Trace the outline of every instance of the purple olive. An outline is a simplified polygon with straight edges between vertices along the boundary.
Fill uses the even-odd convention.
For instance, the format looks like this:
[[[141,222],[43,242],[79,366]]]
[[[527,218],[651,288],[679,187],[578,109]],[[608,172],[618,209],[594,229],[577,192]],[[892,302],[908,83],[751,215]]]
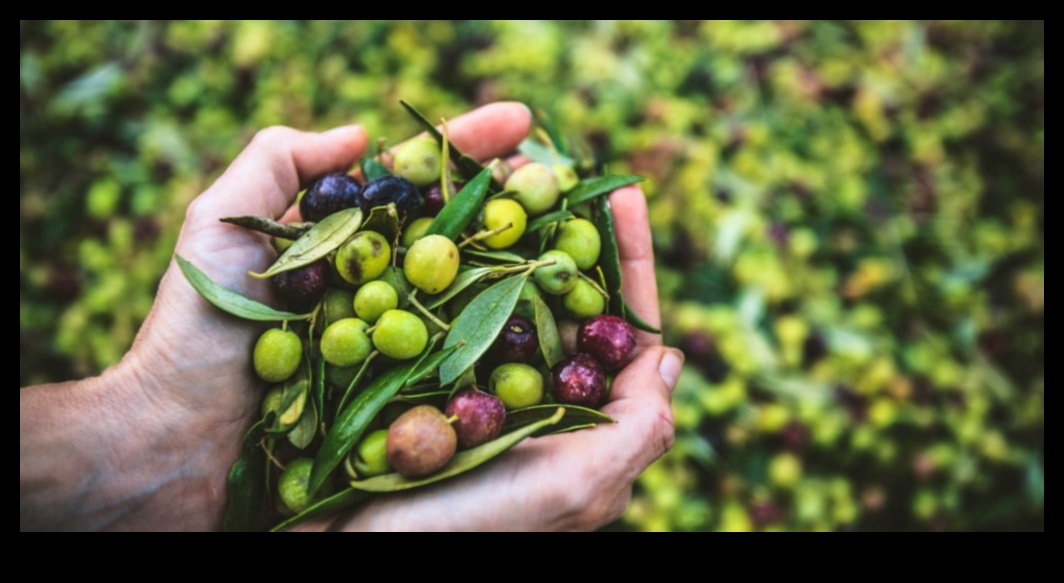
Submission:
[[[608,396],[608,388],[606,375],[602,367],[594,357],[581,353],[562,361],[552,369],[551,380],[551,394],[557,403],[580,406],[596,409],[605,404]]]
[[[453,424],[461,449],[469,449],[497,439],[502,433],[506,417],[506,408],[499,398],[474,388],[461,391],[450,401],[445,411],[447,418],[457,417],[457,421]]]
[[[423,204],[423,199],[417,187],[408,180],[395,176],[386,176],[373,181],[366,185],[362,195],[362,209],[367,217],[373,208],[385,206],[394,203],[401,219],[415,218],[420,214]]]
[[[321,260],[308,266],[276,275],[271,280],[275,291],[286,304],[293,310],[299,312],[310,312],[322,301],[328,289],[330,268],[327,261]]]
[[[581,326],[578,337],[578,346],[580,351],[596,358],[609,374],[617,374],[627,366],[635,357],[636,345],[635,331],[633,327],[621,318],[609,315],[595,317],[587,321]]]
[[[304,221],[319,222],[330,215],[348,209],[362,206],[361,188],[357,181],[349,175],[341,173],[326,175],[307,190],[300,202],[300,211]]]
[[[424,191],[425,214],[432,217],[436,217],[445,206],[445,202],[443,196],[442,189],[439,183],[435,183]],[[464,183],[453,183],[451,193],[457,193],[464,187]]]
[[[527,364],[533,359],[539,347],[537,330],[532,322],[524,317],[512,316],[507,322],[502,331],[497,338],[492,348],[492,355],[498,364],[508,364],[512,363]]]

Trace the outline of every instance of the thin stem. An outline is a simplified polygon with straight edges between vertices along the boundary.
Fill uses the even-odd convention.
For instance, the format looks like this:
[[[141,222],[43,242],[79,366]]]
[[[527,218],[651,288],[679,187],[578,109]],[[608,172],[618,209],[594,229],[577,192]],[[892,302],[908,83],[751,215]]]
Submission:
[[[598,282],[582,273],[578,273],[578,277],[588,283],[598,293],[604,297],[607,301],[611,300],[610,294],[605,291]]]
[[[413,306],[434,324],[442,330],[446,332],[450,332],[451,328],[449,325],[441,321],[417,300],[415,292],[408,295],[408,299]]]
[[[273,454],[270,448],[267,447],[264,440],[260,445],[268,459],[276,468],[284,473],[285,467]]]
[[[362,367],[347,389],[337,409],[337,416],[341,414],[345,407],[355,388],[359,383],[371,364],[380,354],[378,351],[373,351],[363,364]]]
[[[464,238],[463,242],[458,245],[459,249],[486,239],[493,237],[511,229],[515,227],[512,222],[499,228],[488,231],[482,231],[469,238]]]

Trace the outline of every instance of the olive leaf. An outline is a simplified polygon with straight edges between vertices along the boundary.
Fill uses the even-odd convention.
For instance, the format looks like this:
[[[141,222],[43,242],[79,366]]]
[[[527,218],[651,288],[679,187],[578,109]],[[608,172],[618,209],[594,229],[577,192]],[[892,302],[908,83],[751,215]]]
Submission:
[[[370,157],[364,157],[361,163],[361,168],[363,176],[366,182],[371,182],[380,178],[386,177],[392,175],[385,166],[375,159]]]
[[[450,391],[434,391],[430,392],[413,394],[401,394],[392,399],[392,403],[399,403],[413,406],[426,405],[431,405],[435,406],[446,405],[451,395]]]
[[[325,359],[319,356],[313,380],[313,404],[317,413],[317,417],[322,426],[324,436],[325,416],[326,373],[326,364]]]
[[[380,234],[389,240],[393,240],[400,229],[400,218],[395,204],[392,203],[385,206],[375,207],[371,209],[368,217],[363,223],[361,230],[375,232]]]
[[[534,298],[533,304],[536,322],[537,333],[541,350],[548,368],[552,368],[565,358],[560,336],[554,316],[550,309],[538,294]]]
[[[283,225],[267,218],[251,216],[240,216],[220,219],[220,222],[237,226],[274,237],[290,240],[297,240],[311,228],[307,226],[301,226]]]
[[[288,434],[288,438],[291,444],[296,448],[300,450],[305,450],[313,441],[317,432],[318,418],[318,414],[314,406],[305,406],[302,416],[294,427]]]
[[[517,254],[506,251],[484,251],[477,249],[467,248],[462,250],[463,254],[473,257],[486,260],[509,264],[518,264],[525,263],[526,259]]]
[[[543,216],[531,222],[527,227],[526,232],[535,232],[559,222],[563,222],[574,218],[573,213],[568,211],[557,211]]]
[[[487,267],[473,269],[460,273],[449,288],[441,295],[433,299],[431,303],[426,308],[433,311],[441,307],[472,285],[480,281],[488,276],[492,273],[492,269]]]
[[[229,314],[245,320],[260,322],[275,322],[294,321],[307,319],[310,315],[301,315],[275,310],[271,308],[218,285],[203,272],[178,254],[175,259],[180,269],[194,289],[206,300],[219,309]]]
[[[265,490],[265,477],[267,465],[266,454],[260,446],[265,436],[265,430],[273,424],[275,415],[271,413],[251,428],[244,437],[240,458],[232,465],[228,478],[228,503],[222,529],[227,532],[253,532],[259,530]]]
[[[535,162],[549,166],[561,165],[573,167],[575,163],[572,159],[541,144],[531,139],[526,139],[518,148],[519,152],[531,160]]]
[[[259,279],[265,279],[309,265],[325,257],[345,244],[361,227],[363,215],[361,209],[354,208],[341,211],[329,216],[310,229],[307,233],[297,240],[292,245],[266,272],[261,274],[249,273],[250,276]]]
[[[603,199],[598,201],[597,208],[594,214],[594,223],[598,230],[602,241],[602,249],[599,266],[605,285],[605,289],[610,299],[610,313],[623,318],[639,330],[653,334],[661,334],[661,330],[649,324],[628,308],[622,294],[623,276],[613,214],[608,200]]]
[[[315,461],[308,484],[308,491],[311,496],[315,495],[353,447],[357,444],[368,426],[380,412],[408,382],[417,382],[432,372],[449,353],[445,352],[430,354],[433,347],[431,343],[424,354],[418,360],[390,370],[379,377],[372,383],[340,414],[321,447]]]
[[[559,407],[563,408],[566,413],[563,421],[547,429],[535,432],[532,437],[540,437],[573,431],[601,424],[616,424],[615,420],[601,412],[592,409],[571,405],[539,405],[508,412],[503,432],[515,431],[540,422],[553,416]]]
[[[571,208],[608,194],[620,188],[644,182],[644,178],[637,176],[612,175],[608,176],[587,179],[579,183],[567,196],[568,206]]]
[[[335,515],[351,508],[367,500],[371,496],[366,493],[352,489],[347,489],[339,493],[316,503],[300,514],[277,525],[270,530],[271,533],[279,533],[299,525],[310,521]]]
[[[449,147],[451,161],[454,163],[460,173],[465,177],[476,176],[485,169],[480,163],[463,153],[451,143]],[[442,146],[445,139],[444,135],[436,128],[435,124],[431,122],[415,108],[404,100],[399,102],[411,115],[414,119],[422,125],[426,132],[430,135]]]
[[[448,385],[457,379],[483,356],[492,345],[515,308],[524,284],[528,279],[527,275],[509,278],[497,283],[480,294],[468,305],[453,323],[444,346],[448,348],[456,346],[464,342],[464,346],[458,350],[440,366],[440,380],[443,385]]]
[[[397,474],[392,474],[361,481],[352,482],[351,487],[357,490],[374,493],[393,493],[406,491],[445,481],[475,469],[504,453],[537,432],[561,422],[567,412],[562,408],[556,408],[553,416],[503,436],[496,440],[458,454],[441,471],[430,477],[419,480],[409,480]]]
[[[605,280],[607,295],[611,298],[610,305],[610,312],[617,316],[623,317],[625,308],[621,296],[623,279],[620,258],[620,253],[617,241],[613,214],[608,200],[603,199],[598,201],[597,208],[594,214],[594,223],[599,232],[602,243],[602,250],[599,264]]]
[[[468,182],[440,212],[426,232],[426,236],[433,235],[441,235],[456,241],[476,218],[480,210],[490,185],[491,173],[490,169],[485,169]]]

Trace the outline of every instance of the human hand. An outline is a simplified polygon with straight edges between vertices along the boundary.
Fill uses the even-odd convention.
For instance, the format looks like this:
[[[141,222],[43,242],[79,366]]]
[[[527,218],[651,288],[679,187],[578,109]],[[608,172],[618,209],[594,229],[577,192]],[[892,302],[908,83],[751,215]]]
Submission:
[[[672,446],[674,437],[670,399],[683,365],[683,353],[661,347],[660,335],[639,334],[640,355],[614,381],[610,402],[603,410],[618,423],[575,433],[526,441],[484,468],[434,487],[378,500],[345,516],[304,525],[300,530],[407,531],[521,531],[592,530],[618,519],[628,507],[635,479]],[[637,187],[616,191],[610,198],[616,221],[624,280],[624,295],[633,310],[652,325],[659,326],[660,318],[653,254],[645,197]]]
[[[210,530],[220,528],[226,505],[226,483],[229,467],[238,456],[242,438],[255,416],[265,387],[252,370],[249,356],[264,327],[225,315],[206,303],[172,263],[161,283],[155,303],[130,352],[121,363],[96,380],[20,390],[20,530]],[[290,212],[296,193],[322,174],[348,170],[366,149],[367,137],[361,127],[353,126],[316,134],[275,127],[259,133],[216,183],[191,203],[175,250],[223,286],[274,306],[270,284],[247,277],[248,269],[262,271],[277,257],[267,237],[218,222],[222,217],[248,215],[280,218]],[[488,106],[449,122],[451,141],[474,157],[489,159],[512,152],[528,133],[532,118],[527,108],[513,103]]]

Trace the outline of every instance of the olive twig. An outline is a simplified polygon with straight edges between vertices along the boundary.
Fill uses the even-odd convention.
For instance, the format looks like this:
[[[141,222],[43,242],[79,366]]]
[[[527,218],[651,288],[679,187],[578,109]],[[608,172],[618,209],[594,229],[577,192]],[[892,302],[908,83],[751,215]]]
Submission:
[[[578,273],[578,277],[586,282],[598,293],[604,297],[608,301],[612,300],[610,294],[604,290],[600,283],[582,273]]]
[[[416,297],[416,293],[411,293],[406,297],[412,305],[428,319],[442,330],[448,333],[451,329],[450,325],[445,323],[440,320],[418,301]]]
[[[482,231],[469,238],[464,238],[463,242],[458,245],[459,249],[460,249],[478,242],[495,236],[514,228],[514,224],[512,222],[496,229]]]
[[[266,443],[262,442],[260,445],[266,456],[269,461],[279,470],[283,472],[286,468],[273,454],[270,448],[266,447]]]

